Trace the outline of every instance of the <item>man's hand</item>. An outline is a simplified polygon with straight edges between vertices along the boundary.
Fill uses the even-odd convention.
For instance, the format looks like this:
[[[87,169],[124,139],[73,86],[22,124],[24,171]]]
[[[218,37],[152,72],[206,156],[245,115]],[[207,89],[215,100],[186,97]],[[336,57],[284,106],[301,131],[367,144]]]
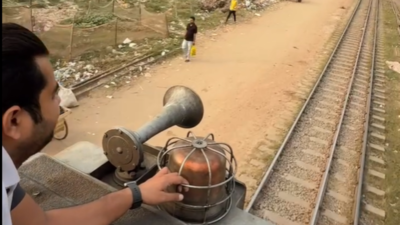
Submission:
[[[188,181],[182,177],[177,174],[179,173],[170,173],[167,168],[163,168],[163,169],[159,171],[156,175],[139,186],[142,195],[142,199],[145,204],[152,205],[157,205],[161,203],[175,201],[183,201],[183,195],[179,193],[170,193],[166,192],[167,187],[174,185],[188,184]],[[184,191],[189,191],[186,187]]]

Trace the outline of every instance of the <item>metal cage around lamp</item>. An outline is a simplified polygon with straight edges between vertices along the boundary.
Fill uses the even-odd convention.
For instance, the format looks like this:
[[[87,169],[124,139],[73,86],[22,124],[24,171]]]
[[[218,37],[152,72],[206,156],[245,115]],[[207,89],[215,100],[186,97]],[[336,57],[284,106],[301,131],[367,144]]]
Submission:
[[[166,203],[158,206],[163,210],[181,220],[191,224],[211,224],[219,221],[224,218],[232,207],[232,196],[235,189],[235,178],[237,163],[231,147],[225,143],[219,143],[214,141],[214,135],[210,134],[205,137],[198,137],[189,131],[185,139],[175,137],[168,140],[165,146],[158,155],[157,160],[157,164],[159,168],[166,167],[172,172],[176,172],[189,181],[189,185],[182,185],[190,190],[187,192],[183,192],[184,198],[182,202],[170,203]],[[177,192],[179,188],[175,186],[167,188],[169,192]]]

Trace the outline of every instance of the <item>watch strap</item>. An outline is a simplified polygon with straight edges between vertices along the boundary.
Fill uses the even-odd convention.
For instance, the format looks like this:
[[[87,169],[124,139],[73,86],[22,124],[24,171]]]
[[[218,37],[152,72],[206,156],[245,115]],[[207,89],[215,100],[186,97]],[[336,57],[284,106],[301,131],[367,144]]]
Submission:
[[[139,208],[142,204],[142,195],[139,186],[135,183],[137,182],[127,182],[129,183],[125,183],[125,186],[130,189],[132,193],[133,201],[132,205],[130,209],[134,209]]]

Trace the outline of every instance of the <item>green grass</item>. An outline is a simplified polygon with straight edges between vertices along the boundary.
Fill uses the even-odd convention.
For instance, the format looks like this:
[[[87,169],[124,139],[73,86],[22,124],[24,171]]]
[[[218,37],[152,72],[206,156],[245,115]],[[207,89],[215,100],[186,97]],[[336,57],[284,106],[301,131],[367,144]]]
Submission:
[[[385,224],[388,225],[396,225],[400,224],[400,129],[400,75],[391,70],[390,71],[385,64],[385,73],[387,77],[387,105],[386,109],[387,113],[386,132],[387,141],[388,145],[386,153],[387,170],[386,179],[386,204],[386,210],[387,214]],[[395,61],[400,62],[400,36],[397,30],[396,18],[390,6],[390,0],[386,0],[383,2],[384,30],[385,35],[384,41],[385,61]]]

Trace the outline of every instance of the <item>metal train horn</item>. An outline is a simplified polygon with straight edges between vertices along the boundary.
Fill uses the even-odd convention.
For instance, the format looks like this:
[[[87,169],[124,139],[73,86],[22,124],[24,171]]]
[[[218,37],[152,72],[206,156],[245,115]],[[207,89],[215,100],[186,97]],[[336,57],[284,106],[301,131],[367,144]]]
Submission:
[[[107,157],[110,163],[117,168],[116,175],[122,180],[131,180],[137,170],[143,167],[143,143],[144,143],[157,134],[171,127],[176,125],[183,128],[192,128],[199,124],[202,120],[204,111],[203,104],[200,98],[194,91],[187,87],[181,86],[173,86],[166,91],[163,100],[163,111],[155,119],[147,123],[136,132],[123,128],[111,129],[104,134],[102,142],[104,153]]]

